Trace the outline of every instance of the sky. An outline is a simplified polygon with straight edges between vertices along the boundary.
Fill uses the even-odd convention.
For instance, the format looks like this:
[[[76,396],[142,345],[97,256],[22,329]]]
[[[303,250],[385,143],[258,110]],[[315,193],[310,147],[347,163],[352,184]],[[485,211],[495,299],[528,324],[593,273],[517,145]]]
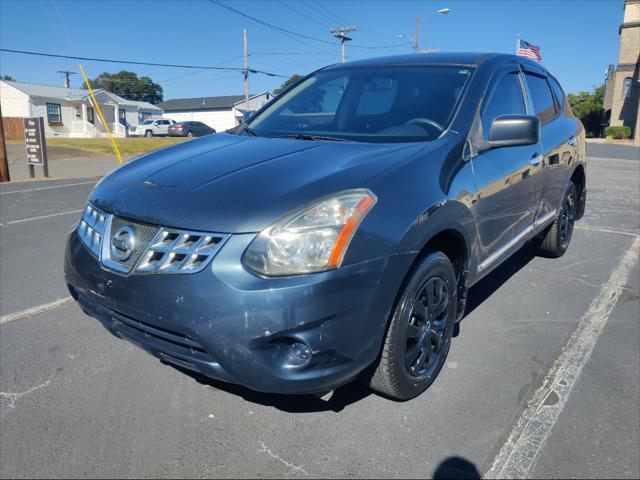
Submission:
[[[0,0],[0,48],[99,58],[157,63],[241,68],[243,63],[243,28],[248,30],[250,67],[286,77],[295,73],[306,74],[318,68],[340,61],[340,46],[328,30],[333,27],[356,26],[352,42],[347,43],[347,59],[351,60],[411,52],[416,16],[427,17],[421,24],[420,46],[445,51],[515,52],[516,36],[540,46],[544,65],[556,75],[567,91],[575,93],[603,83],[606,67],[618,60],[618,30],[623,14],[623,0],[587,1],[549,0],[545,1],[375,0],[215,0],[266,23],[313,39],[305,38],[276,30],[217,5],[210,0],[139,0],[121,1],[63,0]],[[124,69],[149,76],[164,88],[164,99],[243,94],[243,80],[240,72],[143,66],[82,61],[89,78],[104,72],[113,73]],[[79,72],[77,60],[37,57],[0,51],[0,75],[9,75],[20,81],[62,86],[64,81],[58,69]],[[286,79],[253,73],[249,79],[251,93],[271,91]],[[81,87],[81,75],[72,75],[71,87]],[[450,8],[450,14],[431,14],[442,8]]]

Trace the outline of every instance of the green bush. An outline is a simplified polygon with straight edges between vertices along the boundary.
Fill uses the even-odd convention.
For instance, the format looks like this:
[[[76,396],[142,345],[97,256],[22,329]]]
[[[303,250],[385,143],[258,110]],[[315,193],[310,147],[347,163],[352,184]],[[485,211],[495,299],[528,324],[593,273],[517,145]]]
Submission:
[[[615,139],[629,139],[631,136],[631,131],[630,127],[626,126],[610,126],[605,129],[605,135],[613,137]]]

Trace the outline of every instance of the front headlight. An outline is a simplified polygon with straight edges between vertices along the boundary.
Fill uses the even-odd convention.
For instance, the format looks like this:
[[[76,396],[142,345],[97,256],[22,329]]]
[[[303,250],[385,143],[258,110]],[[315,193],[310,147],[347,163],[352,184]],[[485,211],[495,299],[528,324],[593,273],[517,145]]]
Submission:
[[[255,271],[266,276],[286,276],[313,273],[334,269],[340,266],[350,242],[362,221],[377,201],[376,196],[369,190],[362,189],[343,192],[320,200],[293,212],[259,234],[246,250],[243,259],[245,265]]]

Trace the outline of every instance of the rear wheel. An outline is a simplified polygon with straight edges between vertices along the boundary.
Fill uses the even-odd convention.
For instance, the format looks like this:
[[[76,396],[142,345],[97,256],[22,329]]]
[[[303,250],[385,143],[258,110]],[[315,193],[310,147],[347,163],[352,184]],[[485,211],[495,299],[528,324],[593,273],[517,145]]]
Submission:
[[[193,133],[190,131],[187,132],[187,137],[193,137]]]
[[[456,317],[457,301],[456,277],[452,264],[442,252],[434,252],[429,254],[414,267],[405,283],[401,296],[395,309],[385,339],[380,359],[371,379],[370,386],[379,393],[398,400],[407,400],[418,396],[432,384],[443,366],[449,350]]]
[[[577,211],[578,190],[573,181],[569,181],[562,203],[560,210],[554,222],[545,233],[541,240],[538,251],[539,255],[551,258],[556,258],[562,256],[567,250],[571,240]]]

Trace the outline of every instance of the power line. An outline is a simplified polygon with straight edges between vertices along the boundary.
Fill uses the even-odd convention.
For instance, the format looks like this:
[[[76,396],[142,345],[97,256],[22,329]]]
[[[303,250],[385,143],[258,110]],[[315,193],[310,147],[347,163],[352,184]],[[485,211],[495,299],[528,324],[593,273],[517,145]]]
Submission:
[[[324,27],[330,27],[330,24],[327,23],[319,20],[301,11],[289,4],[282,0],[279,0],[279,4],[280,3],[291,10],[308,19]]]
[[[299,37],[304,39],[334,46],[338,46],[341,44],[330,41],[313,37],[295,32],[259,19],[238,10],[223,3],[218,0],[209,0],[209,2],[226,9],[243,17],[251,20],[287,36]],[[406,45],[403,43],[399,43],[394,45],[375,46],[351,45],[353,48],[368,49],[384,49],[400,47]],[[298,39],[297,40],[310,46],[316,48]],[[326,54],[331,52],[323,50]]]
[[[221,2],[217,0],[208,0],[212,3],[235,13],[243,17],[251,20],[273,30],[274,30],[291,35],[313,41],[331,45],[338,45],[337,43],[327,40],[315,38],[310,36],[298,33],[272,24],[249,15],[240,11]]]
[[[240,67],[223,67],[196,65],[168,64],[145,62],[125,60],[106,59],[55,54],[41,52],[37,52],[0,48],[0,51],[5,52],[39,56],[57,58],[61,58],[88,61],[122,64],[126,64],[175,68],[196,69],[209,70],[232,71],[242,72],[245,70]],[[284,76],[260,70],[250,69],[249,73],[268,75],[266,76],[286,78]]]
[[[348,24],[351,22],[346,22],[345,20],[338,17],[325,7],[317,2],[312,2],[318,5],[316,8],[312,3],[303,3],[308,7],[312,9],[321,15],[326,18],[331,22],[335,23],[335,22],[339,23]],[[319,8],[318,7],[322,7],[322,10]],[[328,14],[324,12],[328,12]]]

